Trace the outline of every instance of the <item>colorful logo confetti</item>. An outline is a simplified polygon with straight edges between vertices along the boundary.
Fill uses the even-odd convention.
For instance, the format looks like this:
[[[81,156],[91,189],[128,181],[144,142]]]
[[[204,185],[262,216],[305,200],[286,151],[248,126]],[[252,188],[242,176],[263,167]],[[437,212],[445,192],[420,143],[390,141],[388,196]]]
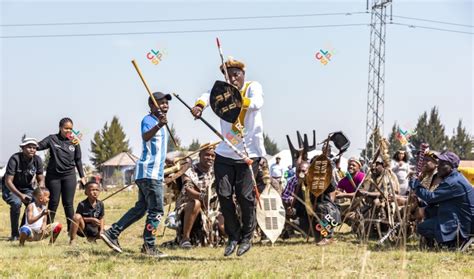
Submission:
[[[71,141],[73,145],[78,145],[82,139],[83,135],[80,131],[76,131],[73,129],[72,128],[72,132],[69,133],[65,136]]]
[[[165,50],[161,50],[155,51],[154,49],[150,49],[152,50],[146,54],[146,58],[151,61],[152,64],[157,65],[161,62],[164,54],[166,54],[166,52]]]
[[[321,236],[324,237],[328,236],[331,231],[340,224],[338,223],[337,223],[333,217],[328,214],[324,217],[324,220],[320,220],[318,224],[315,225],[315,229],[320,232]]]
[[[315,55],[316,60],[319,60],[320,63],[324,65],[327,65],[335,53],[335,49],[330,46],[328,46],[324,48],[327,49],[332,49],[330,50],[326,50],[320,49]]]
[[[416,135],[416,132],[412,130],[403,130],[402,128],[398,128],[400,129],[397,131],[396,137],[402,145],[402,146],[406,146],[410,142],[410,138],[414,135]]]

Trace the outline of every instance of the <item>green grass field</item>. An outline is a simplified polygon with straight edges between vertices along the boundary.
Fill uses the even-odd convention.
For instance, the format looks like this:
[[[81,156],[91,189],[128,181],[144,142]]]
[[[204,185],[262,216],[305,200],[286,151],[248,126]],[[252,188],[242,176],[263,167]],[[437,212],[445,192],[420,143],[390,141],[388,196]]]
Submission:
[[[163,249],[170,257],[160,260],[142,256],[139,251],[142,241],[141,235],[143,230],[144,220],[137,222],[121,235],[120,241],[125,253],[117,254],[111,250],[101,241],[96,244],[92,244],[80,238],[76,247],[69,246],[66,234],[62,234],[54,246],[47,245],[47,241],[32,243],[26,243],[26,247],[19,247],[17,243],[6,242],[9,233],[9,215],[7,205],[2,201],[0,205],[0,217],[2,221],[0,228],[0,278],[41,278],[45,277],[88,278],[165,278],[188,277],[211,278],[318,278],[326,277],[351,278],[474,278],[474,256],[470,254],[462,254],[451,252],[422,252],[417,250],[416,245],[410,246],[406,253],[398,249],[389,249],[381,250],[360,245],[349,235],[340,235],[337,243],[327,247],[317,247],[313,242],[306,243],[305,239],[299,238],[288,241],[278,241],[273,247],[269,245],[254,245],[251,251],[242,257],[233,256],[228,258],[223,257],[223,247],[215,248],[196,248],[188,251]],[[136,200],[136,192],[123,192],[106,201],[106,224],[110,224],[118,219]],[[157,239],[159,243],[173,238],[174,231],[168,229],[164,238]],[[65,224],[63,209],[58,209],[57,221]],[[81,190],[76,196],[76,203],[85,198]]]

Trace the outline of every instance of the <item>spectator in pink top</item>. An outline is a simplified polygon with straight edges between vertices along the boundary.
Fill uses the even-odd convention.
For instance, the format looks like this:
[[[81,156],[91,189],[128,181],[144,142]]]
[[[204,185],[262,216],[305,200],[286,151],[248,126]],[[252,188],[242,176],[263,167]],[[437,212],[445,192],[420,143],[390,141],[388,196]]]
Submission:
[[[361,167],[361,163],[356,159],[354,158],[350,158],[348,162],[348,165],[347,172],[349,172],[352,177],[355,186],[358,186],[363,180],[365,176],[365,174],[364,173],[360,171]],[[344,197],[352,197],[354,192],[355,192],[356,188],[354,186],[347,177],[346,175],[344,178],[340,180],[337,186],[338,189],[343,191],[347,194],[344,194]],[[342,197],[340,193],[337,197]],[[352,194],[350,195],[346,195],[348,194]]]

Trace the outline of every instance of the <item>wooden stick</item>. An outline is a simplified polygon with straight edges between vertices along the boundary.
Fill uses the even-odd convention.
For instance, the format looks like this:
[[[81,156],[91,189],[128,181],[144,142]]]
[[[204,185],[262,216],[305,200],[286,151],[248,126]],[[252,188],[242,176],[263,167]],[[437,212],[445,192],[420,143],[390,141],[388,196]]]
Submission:
[[[101,201],[103,202],[113,196],[124,190],[129,187],[133,185],[134,184],[130,184],[130,185],[123,186],[123,187],[109,195],[103,199]]]
[[[202,147],[198,149],[183,157],[179,157],[174,160],[174,163],[181,161],[187,158],[189,158],[205,149],[212,147],[213,147],[221,142],[222,141],[218,141],[213,143]]]
[[[344,217],[341,224],[342,224],[346,221],[347,215],[354,204],[355,199],[358,198],[357,195],[357,194],[362,186],[365,182],[368,177],[371,176],[371,171],[369,171],[366,175],[365,173],[363,180],[357,186],[348,208],[343,212],[341,212],[341,217],[344,216]],[[353,180],[351,179],[350,178],[350,182],[354,183],[355,184]],[[339,232],[342,226],[340,227],[339,227],[337,232]],[[346,173],[347,175],[347,172]],[[352,176],[351,177],[352,179]],[[348,178],[349,180],[349,177]]]
[[[201,116],[198,119],[200,120],[218,136],[226,145],[234,151],[237,155],[243,159],[248,166],[252,177],[252,182],[256,197],[256,200],[260,208],[262,208],[262,206],[260,202],[260,195],[258,191],[257,186],[255,179],[255,175],[252,167],[253,161],[248,156],[244,154],[233,144],[218,131],[208,122]],[[192,108],[183,100],[175,93],[172,94],[185,106],[192,112]]]
[[[292,221],[285,220],[285,223],[289,225],[293,228],[296,229],[296,230],[304,235],[304,237],[307,237],[307,234],[300,228],[296,225],[292,223],[290,222]]]
[[[144,85],[152,101],[159,111],[161,112],[160,108],[151,91],[147,83],[142,74],[140,69],[137,64],[135,60],[133,60],[131,61],[136,70]],[[175,147],[179,147],[174,137],[171,132],[171,131],[169,127],[167,123],[166,125],[165,125],[172,140],[175,146]]]
[[[163,222],[165,222],[166,218],[169,216],[171,209],[172,202],[170,202],[168,208],[167,216]],[[163,232],[161,236],[163,238],[165,234],[167,226],[166,225],[162,226],[164,227]]]

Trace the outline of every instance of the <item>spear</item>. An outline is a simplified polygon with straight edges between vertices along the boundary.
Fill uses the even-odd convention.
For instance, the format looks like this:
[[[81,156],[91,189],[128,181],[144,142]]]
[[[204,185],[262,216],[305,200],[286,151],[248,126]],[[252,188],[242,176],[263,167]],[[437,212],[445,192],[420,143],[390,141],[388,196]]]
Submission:
[[[224,70],[225,78],[227,83],[230,83],[229,74],[228,76],[227,66],[225,65],[223,53],[221,45],[218,37],[216,37],[217,46],[218,48],[221,60],[222,66]]]
[[[218,48],[225,77],[227,83],[233,85],[230,83],[230,79],[228,74],[227,67],[224,61],[224,57],[222,49],[219,38],[217,36],[216,38],[217,46]],[[245,140],[245,136],[242,128],[238,129],[242,139],[243,148],[246,155],[248,156],[248,153]],[[243,127],[243,123],[241,123],[240,118],[237,118],[237,122],[239,127]],[[256,195],[259,196],[258,191],[255,183],[254,182],[255,186]],[[252,168],[250,168],[252,173],[252,177],[253,176],[253,172]],[[242,93],[245,94],[245,92]]]

